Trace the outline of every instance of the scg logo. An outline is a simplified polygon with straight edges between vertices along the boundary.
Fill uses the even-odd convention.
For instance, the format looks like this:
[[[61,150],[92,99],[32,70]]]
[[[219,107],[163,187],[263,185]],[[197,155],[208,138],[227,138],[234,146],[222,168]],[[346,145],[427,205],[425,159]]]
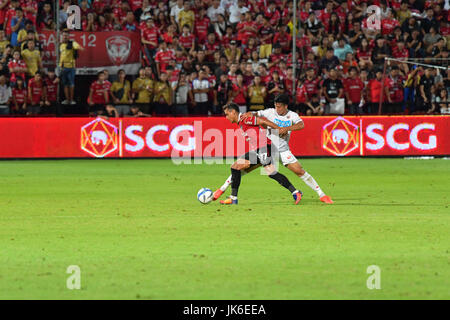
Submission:
[[[427,123],[421,123],[412,128],[409,134],[409,142],[400,142],[396,140],[395,136],[397,132],[402,130],[409,131],[410,129],[409,124],[401,123],[393,125],[386,131],[385,138],[380,132],[376,132],[376,130],[384,130],[384,126],[381,124],[375,123],[367,126],[366,131],[366,136],[375,141],[375,143],[370,142],[366,142],[366,148],[374,151],[382,149],[386,144],[393,149],[402,151],[409,149],[411,145],[415,148],[421,150],[429,150],[437,148],[437,140],[436,135],[431,135],[428,137],[428,141],[419,141],[418,136],[420,131],[425,130],[431,130],[434,132],[435,128],[435,124]]]
[[[168,143],[160,144],[156,143],[154,135],[158,132],[169,132],[169,127],[166,125],[155,125],[148,130],[146,134],[145,139],[137,134],[143,132],[143,126],[139,125],[131,125],[126,128],[125,132],[125,136],[135,144],[125,143],[125,150],[132,152],[142,151],[146,144],[148,148],[153,151],[162,152],[168,151],[171,146],[178,151],[187,152],[195,150],[195,137],[189,137],[187,143],[188,144],[182,144],[177,140],[181,134],[185,137],[185,131],[190,132],[194,132],[194,127],[191,125],[180,125],[173,128],[169,135]]]

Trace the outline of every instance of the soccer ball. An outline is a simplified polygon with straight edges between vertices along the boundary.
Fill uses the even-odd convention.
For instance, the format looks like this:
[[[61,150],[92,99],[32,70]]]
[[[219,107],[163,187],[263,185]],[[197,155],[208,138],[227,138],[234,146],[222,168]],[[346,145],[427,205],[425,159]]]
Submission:
[[[197,199],[203,204],[207,204],[211,202],[213,197],[213,192],[208,188],[202,188],[198,191],[197,195]]]

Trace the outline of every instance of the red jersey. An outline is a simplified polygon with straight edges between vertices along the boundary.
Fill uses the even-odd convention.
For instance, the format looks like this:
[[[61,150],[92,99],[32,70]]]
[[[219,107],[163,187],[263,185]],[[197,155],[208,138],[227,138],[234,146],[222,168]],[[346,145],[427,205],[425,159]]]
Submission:
[[[382,84],[381,80],[373,79],[371,80],[370,80],[368,85],[370,102],[374,103],[378,103],[380,101]],[[389,83],[387,78],[385,79],[384,88],[388,87]],[[384,102],[387,99],[383,98]]]
[[[349,102],[353,103],[353,104],[361,102],[362,92],[364,88],[364,84],[360,78],[356,77],[355,79],[349,78],[347,78],[344,82],[344,88],[346,92],[348,92],[350,100]]]
[[[399,22],[397,20],[393,19],[383,19],[381,22],[382,34],[385,35],[391,34],[395,28],[395,27],[400,26]]]
[[[304,84],[299,87],[297,87],[296,94],[296,101],[298,104],[301,103],[306,103],[308,94],[305,86]]]
[[[126,13],[121,7],[118,7],[113,9],[113,15],[117,18],[118,18],[120,24],[121,24],[125,21]]]
[[[407,58],[409,57],[409,52],[407,48],[403,48],[403,50],[401,50],[397,47],[399,46],[394,46],[392,50],[392,53],[393,57],[398,59]]]
[[[12,60],[8,63],[8,67],[10,70],[17,67],[26,68],[26,65],[24,61],[22,60]],[[10,82],[16,82],[17,75],[18,76],[20,76],[25,82],[25,73],[15,73],[11,72]]]
[[[290,95],[292,94],[293,84],[293,80],[288,78],[285,78],[284,80],[285,90],[286,88],[286,93]]]
[[[143,2],[143,0],[129,0],[128,2],[130,5],[132,11],[135,12],[137,9],[142,8]]]
[[[38,1],[34,1],[30,0],[28,2],[27,0],[23,7],[26,8],[30,8],[35,10],[35,13],[32,13],[28,11],[24,11],[24,15],[26,19],[30,20],[33,24],[34,25],[36,25],[36,18],[38,10]]]
[[[362,51],[362,49],[358,48],[357,51],[356,56],[358,59],[359,60],[363,59],[366,60],[370,60],[372,55],[372,50]]]
[[[180,35],[179,39],[179,43],[186,49],[191,49],[192,47],[192,43],[195,39],[195,37],[191,34],[190,33],[187,35],[183,35],[185,34]]]
[[[143,27],[145,28],[141,29],[141,35],[144,39],[144,40],[153,42],[157,44],[158,44],[159,31],[158,28],[155,27],[151,28]],[[148,45],[146,45],[150,48],[156,48],[156,46]]]
[[[90,88],[92,91],[92,102],[95,104],[105,104],[108,102],[105,98],[105,89],[106,87],[105,82],[101,83],[97,80],[98,81],[94,81],[91,85]]]
[[[283,35],[278,32],[279,33],[276,33],[273,39],[273,42],[274,44],[278,42],[281,46],[283,49],[289,48],[291,37],[288,33],[284,33]]]
[[[237,76],[236,74],[232,75],[233,74],[228,73],[228,78],[233,84],[236,83]]]
[[[303,84],[309,97],[311,98],[311,97],[319,92],[319,89],[320,79],[318,78],[311,79],[313,80],[306,79]]]
[[[265,74],[267,75],[262,76],[264,75],[260,75],[261,79],[261,83],[264,85],[267,85],[272,79],[271,75],[269,74]]]
[[[244,120],[242,120],[242,114],[239,114],[239,119],[238,124],[242,132],[242,134],[245,140],[245,151],[255,150],[266,145],[270,144],[270,140],[265,137],[265,134],[261,134],[259,126],[257,124],[257,116],[248,117]]]
[[[159,63],[160,65],[160,71],[166,72],[165,71],[165,70],[171,60],[175,60],[175,55],[173,51],[171,50],[161,51],[161,50],[157,52],[155,56],[155,61]]]
[[[389,94],[391,99],[394,103],[402,102],[403,100],[403,84],[404,78],[400,76],[399,76],[395,78],[390,77],[386,78],[389,90]]]
[[[46,78],[45,81],[45,85],[47,89],[47,100],[51,102],[55,102],[57,99],[57,92],[58,84],[54,82],[56,78],[54,79]]]
[[[101,0],[94,0],[91,4],[91,8],[98,14],[102,14],[104,10],[106,5],[105,1]]]
[[[27,98],[27,89],[24,88],[20,89],[16,87],[12,89],[12,96],[14,97],[16,101],[19,106],[24,104],[26,102]]]
[[[194,31],[195,29],[195,34],[197,37],[199,42],[202,43],[206,41],[208,32],[208,27],[210,23],[210,19],[206,17],[203,18],[203,19],[195,21],[195,26]]]
[[[234,82],[232,87],[234,92],[238,92],[238,94],[234,97],[233,102],[239,105],[246,105],[246,98],[244,92],[248,91],[247,90],[247,89],[243,84],[243,87],[240,87],[235,83]]]
[[[251,21],[250,22],[246,21],[244,22],[240,22],[237,27],[238,31],[238,40],[240,40],[245,44],[247,43],[249,38],[252,37],[256,37],[256,32],[254,31],[245,30],[245,32],[243,29],[248,27],[256,30],[257,28],[255,22]]]
[[[32,105],[40,104],[39,103],[43,97],[44,82],[41,80],[39,84],[34,78],[31,78],[28,83],[28,86],[31,91],[31,96],[28,97]]]
[[[6,35],[11,35],[12,32],[11,27],[11,21],[16,15],[15,9],[10,8],[10,9],[7,10],[5,16],[6,29],[5,32]]]

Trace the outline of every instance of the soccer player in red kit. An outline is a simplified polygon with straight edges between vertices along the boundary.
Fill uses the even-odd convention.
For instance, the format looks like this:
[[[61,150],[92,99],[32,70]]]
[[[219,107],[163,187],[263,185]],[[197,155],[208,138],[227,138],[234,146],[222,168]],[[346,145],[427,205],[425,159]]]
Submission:
[[[228,199],[220,201],[221,204],[229,205],[238,204],[237,196],[241,180],[242,170],[250,171],[260,165],[264,167],[269,176],[291,192],[297,205],[300,202],[302,193],[294,187],[286,177],[277,171],[273,165],[269,145],[267,145],[267,140],[261,141],[257,138],[260,126],[267,127],[274,129],[280,129],[277,125],[263,117],[253,116],[243,119],[242,115],[239,111],[239,106],[233,102],[222,107],[227,119],[232,123],[237,123],[240,127],[243,135],[246,141],[246,147],[249,151],[239,158],[231,167],[231,195]],[[222,195],[223,191],[219,188],[214,194],[214,200],[216,200]]]

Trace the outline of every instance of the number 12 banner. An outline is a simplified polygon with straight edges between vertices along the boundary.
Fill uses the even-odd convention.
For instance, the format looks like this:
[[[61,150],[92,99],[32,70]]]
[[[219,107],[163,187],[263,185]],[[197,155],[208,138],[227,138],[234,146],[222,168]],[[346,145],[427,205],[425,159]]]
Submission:
[[[140,57],[141,41],[139,32],[118,31],[112,32],[87,32],[75,31],[70,33],[70,39],[81,45],[85,50],[79,52],[79,56],[76,62],[77,74],[94,74],[102,70],[106,69],[111,73],[115,73],[120,69],[124,69],[127,74],[136,74],[140,66]],[[43,63],[45,67],[56,66],[56,54],[55,50],[56,40],[56,32],[44,31],[39,34],[42,45],[42,50],[44,53]]]

